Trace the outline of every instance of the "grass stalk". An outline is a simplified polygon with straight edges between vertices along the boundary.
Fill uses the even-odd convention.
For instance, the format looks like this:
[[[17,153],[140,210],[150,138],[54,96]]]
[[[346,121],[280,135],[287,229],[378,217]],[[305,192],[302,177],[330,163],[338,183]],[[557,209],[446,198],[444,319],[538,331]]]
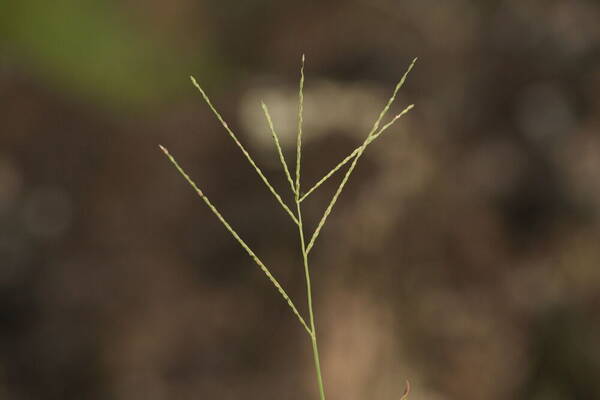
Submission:
[[[301,76],[299,86],[298,126],[297,135],[297,150],[296,183],[295,200],[296,204],[300,244],[305,274],[305,280],[306,286],[310,328],[312,332],[311,341],[315,371],[320,400],[325,400],[325,396],[324,387],[320,364],[320,359],[318,349],[317,335],[314,310],[312,297],[312,289],[310,271],[308,259],[308,253],[306,245],[302,219],[302,212],[300,198],[300,178],[301,158],[302,142],[303,104],[304,69],[305,57],[303,54],[300,72]]]
[[[303,195],[301,195],[301,175],[302,143],[304,70],[305,56],[302,55],[300,73],[297,135],[295,181],[293,179],[282,151],[281,146],[267,107],[264,103],[261,104],[271,132],[279,159],[293,195],[296,208],[296,214],[285,204],[276,190],[271,184],[234,133],[213,105],[209,98],[193,77],[191,77],[192,82],[202,95],[206,103],[244,155],[281,206],[290,216],[298,228],[300,247],[305,275],[306,291],[308,314],[308,324],[302,316],[285,290],[262,261],[239,235],[164,146],[159,146],[169,160],[228,231],[258,266],[277,290],[310,337],[317,384],[320,400],[325,400],[324,382],[321,370],[319,354],[309,259],[309,254],[339,197],[367,146],[380,136],[400,118],[412,109],[413,105],[407,107],[388,122],[380,128],[381,123],[415,63],[415,58],[401,79],[396,86],[390,98],[374,123],[372,128],[362,144],[333,168]],[[312,193],[340,169],[351,161],[350,165],[307,244],[303,220],[301,203]],[[407,386],[401,400],[406,400],[410,387],[407,381]]]

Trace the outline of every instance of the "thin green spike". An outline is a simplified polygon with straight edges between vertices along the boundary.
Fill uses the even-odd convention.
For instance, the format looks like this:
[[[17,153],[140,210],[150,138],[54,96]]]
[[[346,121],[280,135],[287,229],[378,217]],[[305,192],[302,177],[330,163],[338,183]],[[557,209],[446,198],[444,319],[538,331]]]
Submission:
[[[315,315],[313,307],[311,278],[304,232],[302,214],[300,200],[300,179],[301,157],[301,142],[303,118],[303,96],[304,74],[304,68],[305,56],[302,55],[301,75],[299,89],[298,126],[297,149],[296,188],[296,192],[295,201],[297,209],[299,236],[305,274],[305,278],[307,295],[307,303],[309,315],[310,330],[313,334],[311,339],[317,384],[319,395],[321,400],[325,400],[325,396],[323,379],[321,371],[316,332],[316,328]]]
[[[395,99],[398,92],[403,85],[408,75],[416,63],[417,58],[415,58],[410,65],[395,88],[392,95],[378,117],[363,144],[360,148],[351,165],[337,189],[318,224],[311,238],[307,247],[307,252],[310,252],[326,221],[345,186],[357,163],[371,139],[371,138],[378,129],[382,119],[384,118],[391,105]]]
[[[307,197],[341,168],[355,157],[361,149],[362,145],[354,150],[351,154],[346,157],[331,170],[323,177],[310,189],[299,199],[302,203]],[[376,139],[383,133],[401,117],[412,109],[415,105],[410,105],[405,109],[401,113],[396,115],[392,120],[385,125],[375,134],[367,141],[367,146],[371,143]]]
[[[179,172],[220,221],[230,233],[259,267],[279,292],[310,336],[314,335],[302,317],[291,299],[281,285],[276,279],[265,265],[245,242],[241,238],[237,233],[225,219],[215,206],[212,204],[208,198],[201,190],[192,179],[178,163],[165,147],[159,145],[160,148]]]
[[[205,92],[197,82],[193,76],[190,76],[191,80],[193,84],[200,92],[204,100],[233,140],[245,156],[251,165],[256,171],[264,183],[282,207],[290,216],[295,223],[298,224],[297,218],[287,205],[283,201],[281,197],[270,183],[262,171],[257,165],[248,152],[238,139],[237,137],[216,109]]]
[[[278,136],[274,128],[272,120],[270,114],[266,105],[264,102],[260,102],[269,126],[279,157],[281,163],[286,176],[291,188],[293,194],[295,195],[296,191],[295,186],[290,173],[288,166],[281,148]]]
[[[418,58],[414,58],[413,60],[400,80],[397,84],[394,90],[392,95],[384,108],[381,112],[372,129],[367,138],[373,135],[377,130],[381,121],[387,113],[391,105],[394,101],[398,92],[403,86],[409,73],[410,73],[414,66]]]
[[[302,135],[303,113],[303,102],[304,98],[303,94],[304,80],[304,74],[305,56],[303,53],[301,61],[299,92],[298,120],[297,142],[296,163],[296,199],[299,199],[300,191],[300,184],[301,162]]]

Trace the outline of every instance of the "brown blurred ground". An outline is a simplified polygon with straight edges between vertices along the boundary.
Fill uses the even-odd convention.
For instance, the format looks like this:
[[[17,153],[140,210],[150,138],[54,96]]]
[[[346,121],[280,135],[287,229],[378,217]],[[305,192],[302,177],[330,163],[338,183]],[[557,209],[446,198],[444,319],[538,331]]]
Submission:
[[[157,143],[166,144],[303,306],[304,287],[295,231],[189,83],[188,74],[195,74],[278,188],[287,188],[258,112],[261,98],[271,106],[276,124],[284,134],[292,128],[300,53],[306,52],[305,189],[357,145],[412,57],[420,58],[395,108],[414,102],[417,108],[367,151],[312,255],[323,366],[330,399],[399,399],[405,378],[412,380],[412,400],[600,399],[600,79],[600,4],[595,1],[347,1],[295,2],[214,0],[49,2],[8,0],[0,10],[0,399],[316,399],[309,343],[296,321],[258,270],[158,151]],[[331,183],[306,202],[309,221],[314,225],[334,188]]]

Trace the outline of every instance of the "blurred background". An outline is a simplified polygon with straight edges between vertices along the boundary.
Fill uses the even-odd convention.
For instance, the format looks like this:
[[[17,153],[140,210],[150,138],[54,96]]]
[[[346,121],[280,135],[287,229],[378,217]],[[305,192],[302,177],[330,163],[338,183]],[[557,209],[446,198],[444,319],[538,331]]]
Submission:
[[[503,1],[363,0],[304,2],[211,0],[131,1],[2,1],[0,12],[0,399],[317,399],[312,357],[306,334],[262,274],[159,151],[157,144],[166,145],[285,286],[301,310],[306,313],[303,273],[295,229],[188,81],[193,73],[279,191],[287,190],[259,104],[262,99],[269,105],[289,162],[293,160],[300,56],[306,52],[304,182],[305,190],[359,144],[413,57],[420,57],[393,109],[394,114],[413,102],[417,107],[367,149],[311,255],[321,354],[327,393],[331,399],[400,399],[406,378],[412,382],[411,400],[600,399],[600,3],[592,0],[507,0]],[[341,178],[340,173],[306,201],[305,220],[314,227]]]

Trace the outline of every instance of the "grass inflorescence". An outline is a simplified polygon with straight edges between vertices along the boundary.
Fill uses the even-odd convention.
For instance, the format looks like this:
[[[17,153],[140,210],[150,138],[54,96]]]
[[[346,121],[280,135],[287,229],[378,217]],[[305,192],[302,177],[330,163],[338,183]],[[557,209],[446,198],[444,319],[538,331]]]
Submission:
[[[164,146],[158,145],[170,161],[224,226],[258,266],[281,295],[308,335],[311,343],[315,368],[316,379],[320,400],[325,400],[325,392],[319,357],[317,332],[313,305],[309,255],[321,231],[364,152],[369,145],[389,128],[400,118],[415,106],[411,104],[381,127],[382,122],[405,82],[417,59],[414,59],[396,86],[391,96],[377,118],[362,144],[341,161],[306,191],[302,193],[301,185],[303,106],[304,73],[305,55],[302,56],[298,94],[297,137],[295,175],[292,176],[283,152],[267,106],[263,101],[261,105],[284,173],[290,186],[294,201],[292,207],[286,204],[279,193],[263,173],[254,160],[213,104],[208,96],[193,76],[191,82],[200,92],[205,102],[243,154],[277,202],[290,217],[293,223],[297,226],[302,260],[304,266],[308,315],[307,320],[301,314],[288,294],[270,270],[241,237],[193,180]],[[350,164],[316,227],[308,237],[305,233],[302,215],[302,202],[331,177],[350,162]],[[410,386],[408,382],[402,400],[407,399]]]

